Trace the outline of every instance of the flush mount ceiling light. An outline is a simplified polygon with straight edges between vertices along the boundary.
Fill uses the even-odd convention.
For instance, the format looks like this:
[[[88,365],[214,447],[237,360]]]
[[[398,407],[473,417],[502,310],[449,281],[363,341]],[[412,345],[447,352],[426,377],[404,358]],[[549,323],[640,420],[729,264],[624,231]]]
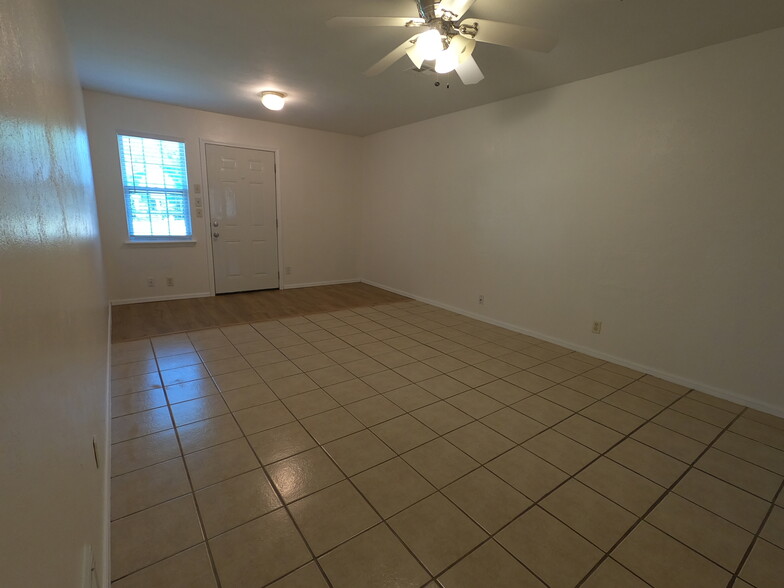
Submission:
[[[264,91],[259,94],[262,103],[267,109],[276,111],[280,110],[284,107],[285,103],[286,94],[282,92],[272,91]]]

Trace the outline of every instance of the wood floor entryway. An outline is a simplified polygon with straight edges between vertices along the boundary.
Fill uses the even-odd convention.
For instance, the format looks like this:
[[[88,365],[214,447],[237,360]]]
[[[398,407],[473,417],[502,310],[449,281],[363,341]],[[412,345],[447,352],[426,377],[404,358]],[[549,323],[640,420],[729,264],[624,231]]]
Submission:
[[[404,301],[408,298],[362,283],[345,284],[283,290],[260,291],[190,299],[112,306],[112,342],[119,342],[193,330],[211,328],[293,316],[334,311],[352,307],[376,305]]]

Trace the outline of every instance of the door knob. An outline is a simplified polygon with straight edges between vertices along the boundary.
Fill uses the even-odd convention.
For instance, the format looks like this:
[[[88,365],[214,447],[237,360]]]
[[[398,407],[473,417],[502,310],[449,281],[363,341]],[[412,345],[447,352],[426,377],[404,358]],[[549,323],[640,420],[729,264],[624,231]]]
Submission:
[[[214,227],[218,227],[219,225],[219,221],[215,220],[216,221],[212,221],[214,222],[212,223]]]
[[[217,239],[219,236],[219,232],[215,231],[214,233],[213,231],[213,237]]]

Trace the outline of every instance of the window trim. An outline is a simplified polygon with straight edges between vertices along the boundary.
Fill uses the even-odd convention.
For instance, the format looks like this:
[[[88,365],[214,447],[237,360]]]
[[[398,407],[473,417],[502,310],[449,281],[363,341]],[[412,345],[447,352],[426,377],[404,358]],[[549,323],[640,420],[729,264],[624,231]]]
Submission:
[[[188,144],[185,138],[123,129],[115,129],[115,145],[119,166],[120,182],[125,220],[125,229],[127,238],[123,245],[133,246],[142,245],[142,246],[189,245],[197,243],[194,237],[194,224],[190,191],[189,154]],[[120,136],[126,136],[181,143],[185,152],[185,189],[187,208],[187,212],[190,228],[190,235],[146,235],[135,236],[131,234],[129,222],[130,219],[126,197],[126,186],[123,180],[123,162],[119,142]]]
[[[170,240],[126,240],[123,244],[124,246],[133,247],[168,247],[191,246],[196,245],[197,241],[194,239],[187,239]]]

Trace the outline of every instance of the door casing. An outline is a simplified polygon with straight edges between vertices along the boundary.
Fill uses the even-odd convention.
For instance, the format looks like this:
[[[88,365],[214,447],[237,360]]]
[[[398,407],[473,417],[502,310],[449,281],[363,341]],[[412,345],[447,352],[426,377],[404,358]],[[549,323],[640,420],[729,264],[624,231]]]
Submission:
[[[211,205],[208,184],[206,148],[207,144],[237,148],[266,151],[274,153],[275,169],[276,207],[278,224],[276,233],[277,237],[278,270],[280,273],[278,289],[282,290],[286,289],[284,282],[284,255],[282,246],[284,226],[281,220],[283,212],[280,171],[281,167],[279,147],[254,145],[212,140],[200,138],[199,143],[201,166],[201,179],[204,216],[203,221],[205,233],[205,238],[208,243],[207,252],[207,270],[210,287],[210,292],[212,296],[216,295],[214,268],[213,241],[211,235],[210,215]]]

